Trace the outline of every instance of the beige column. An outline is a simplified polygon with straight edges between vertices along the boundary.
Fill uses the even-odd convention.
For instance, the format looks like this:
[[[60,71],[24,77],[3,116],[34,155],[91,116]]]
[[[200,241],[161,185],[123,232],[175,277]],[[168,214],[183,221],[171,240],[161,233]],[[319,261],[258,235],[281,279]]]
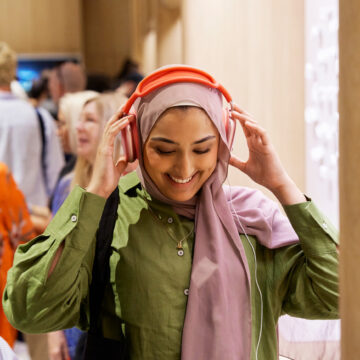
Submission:
[[[181,5],[179,1],[177,2],[167,0],[167,1],[162,0],[158,9],[158,50],[158,62],[157,66],[160,66],[177,63],[182,63],[183,61],[182,23],[181,18]]]
[[[360,4],[358,0],[339,0],[340,24],[339,40],[340,48],[340,93],[339,97],[340,117],[340,163],[339,167],[340,181],[340,223],[341,245],[340,261],[341,299],[340,306],[342,321],[342,360],[360,359],[360,271],[359,267],[360,255],[360,142],[360,29]]]

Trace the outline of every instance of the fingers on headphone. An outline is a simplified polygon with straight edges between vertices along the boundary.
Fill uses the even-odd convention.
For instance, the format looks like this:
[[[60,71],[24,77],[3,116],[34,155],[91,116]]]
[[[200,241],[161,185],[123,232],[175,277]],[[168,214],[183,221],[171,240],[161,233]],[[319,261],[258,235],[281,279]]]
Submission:
[[[106,125],[106,127],[104,131],[104,136],[105,142],[109,144],[111,146],[114,144],[116,136],[119,134],[122,129],[126,127],[130,123],[128,117],[124,117],[119,121],[111,122],[109,121]]]
[[[241,125],[245,136],[247,138],[251,136],[251,133],[245,125],[245,122],[240,122]]]
[[[244,133],[246,137],[247,137],[251,136],[252,132],[250,127],[249,129],[249,124],[255,123],[247,116],[245,115],[236,114],[235,118],[239,121],[242,127]]]
[[[256,123],[246,121],[244,125],[244,126],[250,134],[250,136],[253,136],[256,141],[261,142],[262,145],[268,145],[269,143],[269,138],[267,134],[266,130]]]
[[[240,122],[242,126],[245,125],[246,122],[257,124],[257,123],[251,115],[245,112],[238,111],[239,109],[238,107],[237,111],[234,107],[234,110],[230,112],[230,116],[234,121],[237,120]]]
[[[231,112],[235,111],[239,113],[249,117],[249,118],[253,118],[253,116],[248,112],[243,109],[238,105],[236,103],[232,103]]]

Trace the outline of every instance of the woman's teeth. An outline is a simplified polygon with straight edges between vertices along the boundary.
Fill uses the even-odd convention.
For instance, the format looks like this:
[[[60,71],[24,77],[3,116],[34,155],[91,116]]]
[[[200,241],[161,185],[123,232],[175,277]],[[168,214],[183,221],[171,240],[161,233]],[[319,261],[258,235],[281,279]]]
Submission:
[[[169,175],[172,180],[177,183],[181,183],[182,184],[190,182],[193,177],[193,176],[190,177],[186,179],[182,179],[174,178],[173,176]]]

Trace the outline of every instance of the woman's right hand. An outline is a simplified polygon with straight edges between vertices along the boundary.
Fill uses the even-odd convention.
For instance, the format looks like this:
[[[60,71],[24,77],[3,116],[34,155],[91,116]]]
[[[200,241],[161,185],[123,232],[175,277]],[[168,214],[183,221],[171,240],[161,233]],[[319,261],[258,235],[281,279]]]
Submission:
[[[121,158],[115,165],[113,158],[115,137],[120,133],[120,131],[124,128],[133,120],[134,115],[130,115],[123,117],[123,107],[117,112],[115,113],[105,126],[104,132],[99,144],[93,169],[93,173],[89,184],[86,191],[96,194],[105,198],[108,198],[117,186],[121,175],[124,171],[127,165],[126,158]]]

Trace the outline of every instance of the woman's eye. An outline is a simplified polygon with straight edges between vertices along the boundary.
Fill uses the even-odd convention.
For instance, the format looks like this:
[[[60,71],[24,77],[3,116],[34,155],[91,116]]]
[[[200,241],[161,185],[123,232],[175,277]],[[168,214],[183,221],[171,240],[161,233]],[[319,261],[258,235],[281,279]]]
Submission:
[[[209,147],[208,149],[200,150],[195,150],[193,151],[197,154],[204,154],[209,152],[210,151]]]
[[[162,155],[166,155],[174,153],[176,151],[171,150],[173,151],[168,151],[158,148],[154,149],[157,150],[155,151]]]

